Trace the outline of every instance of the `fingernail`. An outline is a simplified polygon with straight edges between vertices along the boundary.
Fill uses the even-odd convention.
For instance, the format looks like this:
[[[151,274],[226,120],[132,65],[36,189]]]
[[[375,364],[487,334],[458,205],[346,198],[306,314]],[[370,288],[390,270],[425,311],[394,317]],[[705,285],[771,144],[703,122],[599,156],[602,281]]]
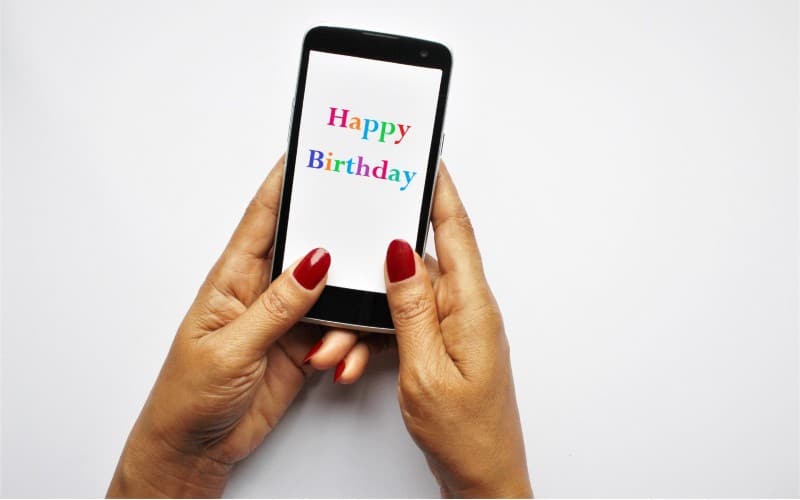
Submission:
[[[415,274],[415,262],[413,249],[405,240],[399,239],[395,239],[389,245],[386,258],[387,272],[390,282],[397,282],[409,278]]]
[[[334,375],[334,380],[333,378],[334,383],[337,383],[341,377],[343,373],[345,368],[345,364],[344,360],[342,360],[337,364],[336,369]]]
[[[307,254],[294,270],[293,275],[298,282],[305,288],[310,290],[315,288],[325,275],[329,269],[331,261],[330,255],[324,248],[316,248]]]
[[[303,363],[307,363],[312,357],[320,348],[323,344],[323,340],[319,340],[310,350],[306,355],[303,361]]]

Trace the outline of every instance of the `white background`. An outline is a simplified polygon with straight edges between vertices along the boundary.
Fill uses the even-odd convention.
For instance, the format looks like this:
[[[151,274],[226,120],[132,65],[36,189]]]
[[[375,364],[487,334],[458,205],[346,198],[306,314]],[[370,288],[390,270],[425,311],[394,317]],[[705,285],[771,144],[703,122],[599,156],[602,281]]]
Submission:
[[[312,249],[321,246],[331,253],[332,265],[327,278],[327,285],[385,293],[384,262],[387,247],[393,239],[400,238],[415,244],[417,235],[431,141],[442,72],[439,70],[311,51],[301,121],[283,266],[284,270]],[[400,144],[393,144],[402,137],[399,128],[381,144],[378,133],[372,132],[363,140],[363,131],[340,127],[339,118],[330,127],[331,107],[335,107],[337,116],[343,116],[343,109],[348,109],[346,124],[355,118],[368,119],[410,125]],[[322,165],[330,151],[334,159],[353,160],[352,174],[346,173],[346,167],[340,165],[340,172],[309,168],[309,149],[323,151]],[[360,155],[369,167],[368,172],[387,160],[386,177],[393,168],[399,170],[400,182],[356,175]],[[409,184],[406,179],[405,171],[416,172]]]
[[[542,496],[798,496],[798,14],[795,2],[492,2],[481,6],[460,2],[29,2],[2,3],[2,494],[9,496],[102,496],[125,438],[153,381],[177,325],[257,186],[284,147],[302,35],[315,24],[355,26],[434,39],[452,47],[455,61],[444,152],[477,229],[489,278],[505,314],[534,490]],[[227,496],[435,496],[438,492],[421,456],[404,432],[395,401],[393,361],[385,357],[354,387],[332,386],[329,373],[315,380],[260,450],[236,471]]]

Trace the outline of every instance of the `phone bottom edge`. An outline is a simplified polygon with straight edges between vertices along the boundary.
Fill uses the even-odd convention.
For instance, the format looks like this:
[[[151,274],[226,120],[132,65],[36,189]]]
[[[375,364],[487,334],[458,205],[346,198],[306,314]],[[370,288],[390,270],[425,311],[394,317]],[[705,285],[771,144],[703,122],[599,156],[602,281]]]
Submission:
[[[332,327],[348,329],[349,330],[354,330],[371,333],[391,334],[395,334],[395,330],[391,328],[376,327],[364,325],[353,324],[324,320],[308,317],[304,317],[299,321],[306,323]]]

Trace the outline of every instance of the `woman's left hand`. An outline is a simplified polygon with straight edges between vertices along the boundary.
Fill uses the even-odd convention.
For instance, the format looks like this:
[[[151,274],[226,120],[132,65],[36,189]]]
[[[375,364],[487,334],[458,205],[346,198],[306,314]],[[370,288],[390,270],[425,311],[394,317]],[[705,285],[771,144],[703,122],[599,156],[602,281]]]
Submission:
[[[332,330],[322,337],[319,327],[298,323],[322,292],[331,257],[324,249],[314,249],[269,285],[272,246],[280,195],[283,162],[281,158],[261,186],[219,260],[208,275],[180,327],[152,391],[128,439],[108,491],[108,496],[146,497],[165,496],[217,497],[222,493],[233,465],[251,453],[275,426],[314,369],[326,369],[338,364],[336,380],[350,383],[362,374],[373,342],[346,331]]]

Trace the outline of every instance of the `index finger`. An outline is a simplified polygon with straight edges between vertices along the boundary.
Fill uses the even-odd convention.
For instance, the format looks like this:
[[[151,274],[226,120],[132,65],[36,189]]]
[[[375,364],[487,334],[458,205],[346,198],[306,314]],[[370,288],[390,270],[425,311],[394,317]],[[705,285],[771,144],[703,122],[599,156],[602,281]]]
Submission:
[[[248,307],[263,290],[269,281],[268,272],[269,262],[268,255],[273,243],[279,207],[283,172],[284,157],[282,156],[272,169],[249,204],[242,218],[221,255],[207,277],[207,291],[215,291],[227,296],[231,295]]]
[[[434,196],[431,221],[433,226],[436,252],[442,274],[454,274],[461,277],[483,279],[483,269],[480,254],[475,236],[473,227],[448,170],[441,161]]]
[[[225,252],[232,256],[243,256],[264,259],[272,246],[279,207],[285,155],[282,155],[278,160],[252,199],[231,238]]]

